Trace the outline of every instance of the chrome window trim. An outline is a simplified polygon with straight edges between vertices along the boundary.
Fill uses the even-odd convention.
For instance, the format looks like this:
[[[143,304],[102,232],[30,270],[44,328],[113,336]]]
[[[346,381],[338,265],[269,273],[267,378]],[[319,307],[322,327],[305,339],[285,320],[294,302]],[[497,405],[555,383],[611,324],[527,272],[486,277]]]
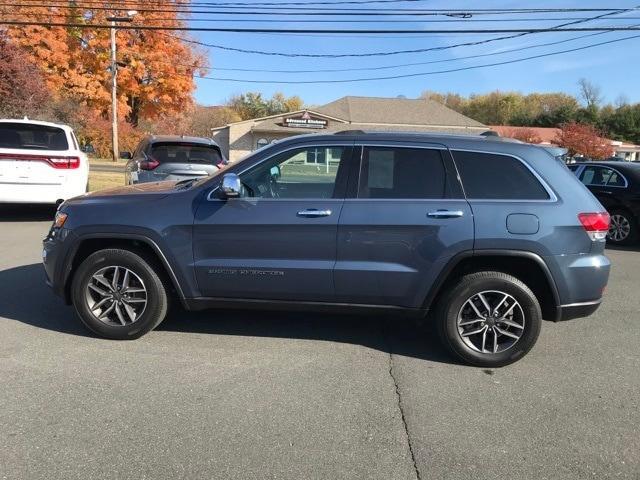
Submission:
[[[454,151],[458,151],[503,156],[510,157],[518,161],[525,166],[528,170],[541,184],[549,196],[549,199],[516,199],[518,198],[506,199],[477,198],[467,197],[468,202],[490,202],[529,203],[554,203],[558,202],[558,197],[546,181],[522,158],[516,155],[508,153],[495,152],[484,150],[467,149],[463,148],[450,148],[454,163],[455,163],[455,158]],[[461,178],[462,184],[464,188],[464,182]]]
[[[600,164],[595,163],[594,165],[581,165],[582,169],[580,171],[580,175],[589,167],[596,167],[611,170],[615,172],[624,180],[625,184],[624,186],[612,185],[606,184],[602,185],[596,184],[582,184],[589,187],[589,186],[594,187],[619,188],[626,189],[629,185],[627,178],[618,170],[612,167]],[[582,182],[578,175],[578,179]]]
[[[341,147],[354,148],[354,141],[343,141],[339,140],[335,142],[328,142],[323,145],[322,143],[295,145],[282,150],[280,150],[264,158],[257,163],[247,167],[244,169],[237,172],[227,172],[230,173],[234,173],[239,176],[242,175],[251,169],[258,166],[279,155],[294,150],[308,148],[316,148],[322,146],[329,147]],[[219,189],[220,184],[219,183],[207,194],[206,201],[228,201],[216,198],[211,198],[212,194]],[[283,199],[278,198],[269,200],[316,200],[311,198],[307,199],[303,198],[298,199],[294,198]],[[267,200],[261,197],[247,197],[250,198],[260,198],[263,200]],[[340,199],[333,199],[336,200],[344,200],[344,198]]]

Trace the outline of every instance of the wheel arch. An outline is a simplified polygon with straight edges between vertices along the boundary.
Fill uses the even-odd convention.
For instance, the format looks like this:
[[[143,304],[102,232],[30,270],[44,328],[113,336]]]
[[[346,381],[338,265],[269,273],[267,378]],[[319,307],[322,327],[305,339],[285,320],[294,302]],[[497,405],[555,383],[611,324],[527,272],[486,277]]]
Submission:
[[[423,309],[427,311],[431,309],[448,286],[465,274],[481,271],[497,271],[512,275],[519,279],[529,286],[539,300],[544,320],[558,321],[561,312],[560,305],[560,298],[555,281],[545,261],[538,255],[532,252],[513,250],[477,250],[463,252],[453,257],[440,274],[425,298]]]
[[[64,299],[67,304],[71,304],[71,287],[74,276],[79,266],[88,256],[97,251],[109,248],[122,248],[133,252],[141,253],[156,262],[161,269],[158,273],[165,276],[183,305],[186,305],[183,291],[173,268],[157,243],[152,239],[144,235],[136,234],[96,234],[85,234],[77,240],[68,255],[67,263],[68,267],[64,277]]]

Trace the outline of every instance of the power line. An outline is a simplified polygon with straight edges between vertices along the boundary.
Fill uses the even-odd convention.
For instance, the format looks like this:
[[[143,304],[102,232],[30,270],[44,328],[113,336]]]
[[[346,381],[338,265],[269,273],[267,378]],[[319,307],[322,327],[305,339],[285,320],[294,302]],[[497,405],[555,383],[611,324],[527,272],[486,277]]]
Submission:
[[[318,69],[318,68],[306,70],[286,69],[258,69],[236,68],[206,67],[189,64],[176,64],[172,62],[166,62],[190,68],[218,71],[232,71],[254,73],[285,73],[289,74],[308,73],[333,73],[363,71],[376,71],[442,63],[447,63],[456,61],[488,57],[538,48],[566,43],[576,41],[585,38],[607,34],[608,32],[598,32],[557,41],[531,45],[482,54],[477,54],[446,59],[390,65],[369,67],[348,68],[338,69]]]
[[[73,4],[64,4],[42,3],[42,0],[34,0],[40,3],[0,3],[0,6],[46,8],[56,8],[74,10],[81,9],[103,11],[125,10],[135,8],[138,12],[204,14],[227,15],[278,15],[327,16],[333,15],[348,16],[403,16],[407,15],[418,16],[448,16],[452,17],[461,16],[497,15],[561,13],[584,13],[621,11],[634,9],[600,8],[564,8],[528,9],[475,9],[469,10],[455,9],[343,9],[260,7],[256,10],[248,11],[244,7],[239,11],[240,7],[220,7],[226,9],[221,11],[214,11],[208,10],[196,11],[187,6],[172,4],[173,8],[149,8],[141,7],[136,3],[122,4],[122,7],[106,7],[102,1],[82,0]]]
[[[451,69],[398,75],[363,78],[342,79],[330,80],[252,80],[214,77],[194,75],[194,77],[208,80],[241,83],[264,84],[319,84],[342,83],[350,83],[386,80],[444,74],[505,65],[522,62],[529,60],[541,58],[579,51],[600,46],[633,39],[640,38],[640,34],[635,36],[626,37],[575,48],[516,59],[509,60],[480,65],[462,67]]]
[[[456,34],[464,33],[469,34],[528,33],[584,32],[589,31],[633,31],[640,30],[640,27],[618,27],[612,26],[559,28],[555,27],[543,28],[517,28],[495,29],[440,29],[426,30],[404,29],[389,29],[385,30],[373,29],[292,29],[257,28],[221,27],[193,27],[171,26],[133,25],[119,24],[116,28],[123,30],[151,30],[209,32],[244,33],[288,33],[292,34],[301,33],[358,34],[408,34],[423,33]],[[100,24],[65,22],[38,22],[1,20],[0,25],[19,26],[35,26],[81,28],[108,29],[114,28],[109,24]]]
[[[406,19],[396,20],[377,20],[364,20],[345,19],[335,20],[313,19],[298,19],[292,20],[284,19],[232,19],[172,18],[145,18],[143,22],[173,22],[178,21],[219,23],[223,22],[240,23],[343,23],[461,23],[468,23],[521,22],[540,22],[555,21],[578,20],[592,20],[588,17],[566,17],[562,18],[552,17],[550,18],[536,18],[478,19],[473,18],[469,19],[456,18],[427,20]],[[21,17],[25,17],[68,18],[66,14],[36,13],[16,13],[15,16]],[[640,19],[640,17],[616,17],[608,20],[618,20],[627,21]]]
[[[439,51],[466,46],[476,46],[503,40],[523,37],[531,33],[519,33],[515,35],[503,36],[480,40],[465,42],[451,45],[414,49],[399,50],[384,52],[355,53],[339,54],[315,54],[291,53],[244,49],[222,45],[203,42],[197,40],[187,39],[183,37],[166,33],[160,33],[163,35],[175,38],[185,42],[211,48],[242,53],[263,55],[268,56],[277,56],[291,58],[358,58],[382,56],[390,56],[404,54],[424,53],[434,51]],[[600,19],[614,15],[624,13],[633,9],[604,13],[596,16],[577,21],[567,22],[554,26],[553,28],[560,28]]]

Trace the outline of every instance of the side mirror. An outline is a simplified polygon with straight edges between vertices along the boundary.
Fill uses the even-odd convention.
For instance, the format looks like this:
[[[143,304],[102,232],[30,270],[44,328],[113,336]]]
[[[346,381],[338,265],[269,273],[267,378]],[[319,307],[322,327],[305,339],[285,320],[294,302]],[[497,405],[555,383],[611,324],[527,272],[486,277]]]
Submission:
[[[272,167],[271,166],[270,173],[272,177],[273,178],[277,180],[278,179],[281,177],[281,171],[280,166],[277,165]]]
[[[234,173],[228,173],[223,176],[221,186],[221,196],[226,199],[233,198],[237,198],[241,196],[242,186],[240,179],[238,175]]]
[[[131,152],[127,151],[122,151],[124,152],[120,152],[120,158],[123,159],[128,160],[132,159],[132,155]]]

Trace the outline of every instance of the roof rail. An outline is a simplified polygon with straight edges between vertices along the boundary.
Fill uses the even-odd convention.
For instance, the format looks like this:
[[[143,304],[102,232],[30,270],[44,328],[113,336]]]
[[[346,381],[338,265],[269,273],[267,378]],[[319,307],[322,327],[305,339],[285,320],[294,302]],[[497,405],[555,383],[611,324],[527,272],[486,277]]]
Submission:
[[[343,130],[335,132],[334,135],[362,135],[366,133],[364,130],[360,130],[354,129],[356,130]]]

